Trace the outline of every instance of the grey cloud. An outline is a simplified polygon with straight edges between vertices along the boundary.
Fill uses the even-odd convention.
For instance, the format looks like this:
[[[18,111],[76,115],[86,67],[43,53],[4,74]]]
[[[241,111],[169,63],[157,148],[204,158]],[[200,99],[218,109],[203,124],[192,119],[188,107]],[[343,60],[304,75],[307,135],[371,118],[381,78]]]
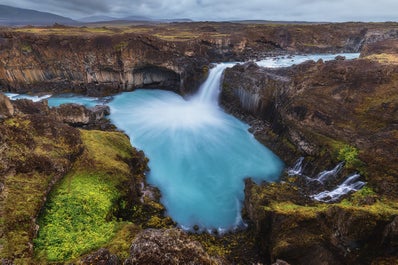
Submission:
[[[398,1],[392,0],[320,0],[219,0],[106,0],[1,0],[4,4],[50,12],[74,18],[93,15],[110,15],[120,17],[131,15],[137,15],[155,18],[190,18],[196,20],[213,20],[246,19],[287,20],[330,21],[380,21],[393,20],[397,21],[396,10],[398,10]]]

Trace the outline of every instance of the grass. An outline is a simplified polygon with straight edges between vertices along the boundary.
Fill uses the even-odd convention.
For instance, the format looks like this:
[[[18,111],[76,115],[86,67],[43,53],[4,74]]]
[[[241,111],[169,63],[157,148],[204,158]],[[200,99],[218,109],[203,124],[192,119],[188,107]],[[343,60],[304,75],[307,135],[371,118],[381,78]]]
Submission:
[[[82,157],[75,165],[73,169],[59,184],[51,194],[45,210],[39,221],[40,227],[38,237],[35,241],[36,254],[39,260],[46,260],[54,262],[62,262],[76,258],[109,242],[120,232],[121,227],[120,222],[114,215],[118,207],[117,203],[126,191],[119,191],[120,187],[129,187],[125,185],[131,177],[129,165],[126,161],[132,158],[133,154],[128,137],[121,133],[117,132],[87,131],[81,130],[81,136],[86,150]],[[112,248],[126,250],[126,242],[120,238],[112,242]]]
[[[366,59],[370,59],[371,60],[376,61],[383,64],[398,64],[398,55],[396,54],[392,54],[383,53],[379,54],[372,54],[365,57]]]

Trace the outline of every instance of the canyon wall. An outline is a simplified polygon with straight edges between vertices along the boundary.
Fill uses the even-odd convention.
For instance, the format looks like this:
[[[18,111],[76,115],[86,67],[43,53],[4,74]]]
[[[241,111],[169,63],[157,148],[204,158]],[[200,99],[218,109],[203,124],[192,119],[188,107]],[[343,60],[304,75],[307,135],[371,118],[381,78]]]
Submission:
[[[379,40],[396,37],[398,33],[396,24],[376,24],[356,23],[334,24],[252,24],[204,22],[200,23],[182,23],[148,26],[143,33],[133,33],[143,28],[133,26],[128,30],[115,29],[106,33],[101,33],[101,29],[92,29],[87,32],[85,28],[71,28],[59,26],[43,28],[0,29],[0,90],[22,93],[52,92],[57,93],[73,92],[91,95],[107,95],[142,87],[151,87],[172,90],[182,94],[193,93],[206,76],[209,63],[223,61],[242,61],[261,58],[271,55],[293,53],[357,52],[367,43],[372,43]]]

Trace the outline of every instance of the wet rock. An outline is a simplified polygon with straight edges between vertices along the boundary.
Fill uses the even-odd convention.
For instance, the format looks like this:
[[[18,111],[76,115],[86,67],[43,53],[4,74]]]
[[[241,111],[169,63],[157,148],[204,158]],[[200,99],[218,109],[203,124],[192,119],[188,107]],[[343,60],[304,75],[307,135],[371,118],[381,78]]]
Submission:
[[[209,256],[204,250],[200,243],[191,240],[185,233],[178,229],[157,230],[153,229],[147,229],[136,236],[130,248],[130,257],[123,263],[126,265],[140,264],[144,265],[167,264],[225,264],[222,260]]]

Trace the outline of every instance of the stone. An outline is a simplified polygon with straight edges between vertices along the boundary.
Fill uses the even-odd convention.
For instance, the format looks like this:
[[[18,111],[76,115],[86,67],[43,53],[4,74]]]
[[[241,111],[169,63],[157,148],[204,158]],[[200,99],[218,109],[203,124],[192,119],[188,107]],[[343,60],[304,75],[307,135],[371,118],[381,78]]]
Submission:
[[[6,118],[10,117],[14,115],[14,108],[10,101],[8,97],[1,93],[0,94],[0,118]]]
[[[110,253],[108,249],[107,249],[102,248],[97,251],[93,253],[88,255],[81,260],[81,264],[84,265],[117,265],[121,264],[117,256]]]
[[[123,263],[126,265],[145,265],[168,264],[172,265],[185,264],[226,264],[223,260],[209,256],[199,242],[193,241],[181,230],[177,229],[164,229],[160,230],[152,229],[147,229],[137,235],[130,248],[130,257]]]

